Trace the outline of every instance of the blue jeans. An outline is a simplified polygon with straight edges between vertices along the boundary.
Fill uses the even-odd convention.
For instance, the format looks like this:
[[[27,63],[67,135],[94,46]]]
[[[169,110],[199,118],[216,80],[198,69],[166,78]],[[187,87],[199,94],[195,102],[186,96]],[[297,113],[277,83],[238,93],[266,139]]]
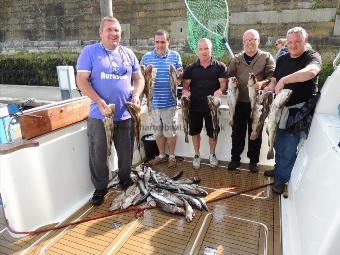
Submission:
[[[289,181],[291,174],[297,155],[297,146],[300,140],[300,134],[295,134],[291,133],[286,130],[277,128],[276,134],[275,147],[275,182],[285,183]]]

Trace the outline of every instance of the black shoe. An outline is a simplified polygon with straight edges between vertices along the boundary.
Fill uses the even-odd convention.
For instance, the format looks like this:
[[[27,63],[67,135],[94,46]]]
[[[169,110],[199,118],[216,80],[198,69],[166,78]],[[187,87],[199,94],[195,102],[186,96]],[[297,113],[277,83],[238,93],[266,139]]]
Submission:
[[[280,195],[284,192],[285,183],[277,182],[275,182],[272,189],[273,191],[274,192]]]
[[[90,200],[91,204],[95,206],[97,206],[101,205],[104,201],[105,196],[107,193],[107,189],[100,189],[102,190],[96,189],[91,199]]]
[[[240,162],[238,161],[231,161],[228,166],[228,170],[234,171],[235,170],[240,166]]]
[[[249,164],[249,168],[250,172],[255,173],[259,172],[258,171],[257,163],[253,162],[250,162]]]
[[[135,183],[130,179],[122,181],[121,180],[120,185],[121,189],[124,190],[128,189],[128,188],[133,184]]]
[[[274,177],[275,175],[275,169],[271,169],[273,170],[268,170],[264,171],[264,176],[269,177]]]

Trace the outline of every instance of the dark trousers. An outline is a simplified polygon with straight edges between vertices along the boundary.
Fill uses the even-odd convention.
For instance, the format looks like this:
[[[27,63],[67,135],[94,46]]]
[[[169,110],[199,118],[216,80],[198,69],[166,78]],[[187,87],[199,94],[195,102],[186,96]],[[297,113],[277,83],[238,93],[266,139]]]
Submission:
[[[109,180],[109,170],[107,164],[107,148],[106,135],[103,122],[102,120],[94,119],[88,119],[87,124],[87,130],[89,146],[89,163],[92,181],[96,189],[104,189],[107,187]],[[121,183],[129,182],[131,169],[134,145],[134,132],[131,119],[121,121],[115,121],[114,125],[113,142],[117,153],[118,161],[118,175]]]
[[[258,138],[255,140],[250,140],[250,135],[252,131],[252,121],[250,117],[251,109],[250,103],[241,102],[237,102],[235,110],[234,119],[234,123],[232,129],[232,136],[231,134],[232,139],[231,160],[234,161],[240,161],[241,157],[240,156],[244,149],[247,128],[248,126],[248,150],[247,155],[251,162],[257,163],[259,162],[259,158],[262,140],[262,129],[260,130]]]

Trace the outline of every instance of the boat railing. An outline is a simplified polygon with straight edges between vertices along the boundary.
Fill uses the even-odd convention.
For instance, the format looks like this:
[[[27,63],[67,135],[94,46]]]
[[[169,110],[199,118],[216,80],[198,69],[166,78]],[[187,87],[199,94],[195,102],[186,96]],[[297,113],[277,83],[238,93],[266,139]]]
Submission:
[[[334,70],[337,69],[338,65],[339,67],[340,61],[340,51],[336,57],[333,62],[333,66]]]

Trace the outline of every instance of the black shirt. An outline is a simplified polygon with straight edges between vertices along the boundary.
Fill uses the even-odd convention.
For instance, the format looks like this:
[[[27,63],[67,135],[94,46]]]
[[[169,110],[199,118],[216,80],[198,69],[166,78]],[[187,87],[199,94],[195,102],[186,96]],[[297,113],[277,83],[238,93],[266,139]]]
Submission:
[[[191,100],[190,107],[190,111],[199,112],[208,112],[209,110],[207,99],[207,95],[213,95],[214,92],[220,88],[219,78],[227,78],[227,68],[225,64],[221,62],[213,59],[207,69],[200,65],[200,61],[198,59],[196,62],[191,64],[184,70],[183,79],[187,80],[191,80],[190,85]]]
[[[277,60],[276,67],[274,72],[274,76],[278,82],[282,77],[291,74],[302,69],[311,64],[315,64],[321,67],[321,56],[316,52],[312,50],[306,50],[302,55],[297,58],[291,58],[289,53],[281,56]],[[292,89],[292,94],[289,100],[285,106],[289,106],[308,101],[317,90],[318,78],[319,74],[312,79],[302,82],[295,83],[289,84],[285,84],[284,89]]]
[[[244,58],[247,64],[250,65],[253,59],[256,57],[257,53],[253,56],[248,56],[245,52],[244,54]]]

